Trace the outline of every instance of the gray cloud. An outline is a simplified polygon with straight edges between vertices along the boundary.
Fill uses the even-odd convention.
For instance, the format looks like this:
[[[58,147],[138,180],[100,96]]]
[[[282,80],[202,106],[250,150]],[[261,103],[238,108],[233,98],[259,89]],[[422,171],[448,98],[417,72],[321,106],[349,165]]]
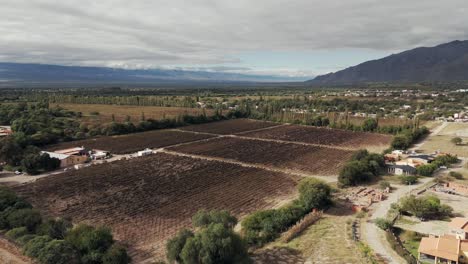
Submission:
[[[55,63],[71,65],[87,65],[129,67],[161,67],[171,65],[220,65],[240,62],[236,54],[258,50],[279,51],[306,51],[322,49],[336,49],[363,48],[393,52],[424,45],[432,45],[456,39],[468,39],[468,2],[464,0],[431,0],[419,1],[397,0],[389,1],[367,0],[254,0],[195,0],[191,1],[179,0],[164,1],[92,0],[70,1],[50,0],[3,0],[0,9],[0,61]],[[243,72],[249,69],[236,69]]]

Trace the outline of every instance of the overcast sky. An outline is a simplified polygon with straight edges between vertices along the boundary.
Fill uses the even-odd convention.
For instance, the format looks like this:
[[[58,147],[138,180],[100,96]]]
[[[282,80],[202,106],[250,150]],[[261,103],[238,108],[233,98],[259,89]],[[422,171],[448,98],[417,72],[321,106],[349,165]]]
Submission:
[[[140,68],[179,68],[289,75],[294,76],[309,76],[335,71],[371,59],[379,58],[391,53],[420,46],[430,46],[458,39],[463,40],[468,39],[468,0],[462,0],[327,0],[168,0],[164,1],[148,0],[0,0],[0,62],[31,62],[70,65],[83,65]]]

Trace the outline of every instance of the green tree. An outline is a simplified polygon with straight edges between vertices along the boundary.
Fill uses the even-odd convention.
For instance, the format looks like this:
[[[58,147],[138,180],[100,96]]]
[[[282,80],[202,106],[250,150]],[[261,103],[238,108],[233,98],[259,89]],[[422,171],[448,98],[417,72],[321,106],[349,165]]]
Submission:
[[[167,257],[170,263],[178,262],[176,263],[182,263],[182,260],[180,255],[188,239],[194,237],[194,233],[191,231],[187,229],[181,229],[183,230],[179,231],[177,235],[169,240],[168,241],[166,245]]]
[[[44,247],[39,251],[38,258],[41,264],[72,264],[76,263],[76,264],[80,263],[79,258],[77,253],[70,244],[63,240],[53,240],[46,243]]]
[[[458,137],[454,137],[456,138],[452,138],[451,141],[453,144],[458,145],[462,144],[463,141],[462,138]]]
[[[7,216],[7,219],[9,227],[13,228],[20,227],[26,227],[29,231],[33,231],[41,224],[42,220],[41,214],[37,210],[29,208],[22,208],[24,209],[19,209],[12,212]]]
[[[205,227],[209,225],[209,224],[216,223],[222,224],[226,227],[228,228],[232,228],[237,224],[237,220],[234,216],[230,215],[228,211],[224,210],[220,211],[214,210],[207,212],[209,211],[203,210],[199,210],[192,218],[192,222],[195,227]]]
[[[318,209],[322,209],[328,207],[331,203],[331,190],[330,186],[322,181],[312,178],[305,178],[300,182],[298,187],[300,196],[299,195],[299,199],[300,203],[310,210],[314,208]]]
[[[115,244],[114,243],[107,251],[104,255],[102,259],[103,260],[103,264],[127,264],[131,262],[131,259],[126,250],[123,246]]]
[[[378,127],[378,123],[376,119],[373,118],[369,118],[365,120],[362,126],[363,131],[375,131]]]

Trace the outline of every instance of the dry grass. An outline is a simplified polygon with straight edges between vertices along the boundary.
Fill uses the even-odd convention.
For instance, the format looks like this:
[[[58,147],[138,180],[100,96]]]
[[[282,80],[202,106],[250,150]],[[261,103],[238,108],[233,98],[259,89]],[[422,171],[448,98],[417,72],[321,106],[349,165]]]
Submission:
[[[322,219],[312,225],[307,229],[298,237],[292,240],[288,243],[283,243],[279,240],[268,245],[267,248],[288,248],[292,250],[296,250],[300,252],[307,263],[334,263],[338,264],[347,263],[367,263],[367,261],[360,253],[356,243],[350,239],[348,235],[350,226],[346,223],[350,220],[355,218],[351,215],[341,215],[343,209],[335,208],[325,214]]]
[[[203,113],[203,109],[195,108],[169,107],[145,106],[115,105],[97,104],[51,104],[51,106],[59,106],[68,110],[79,112],[83,113],[83,121],[88,122],[101,122],[103,123],[112,121],[112,115],[114,115],[116,121],[121,122],[126,120],[128,115],[133,123],[140,122],[143,112],[146,119],[150,118],[158,120],[165,118],[174,118],[182,114],[199,115]],[[215,114],[213,110],[206,109],[205,111],[207,115]],[[92,112],[98,112],[98,115],[93,115]]]
[[[458,155],[460,157],[468,157],[468,145],[456,145],[451,142],[453,136],[441,135],[434,135],[436,136],[431,136],[427,138],[425,142],[420,148],[421,152],[431,153],[435,151],[439,151]],[[463,138],[464,142],[468,142],[468,137]]]

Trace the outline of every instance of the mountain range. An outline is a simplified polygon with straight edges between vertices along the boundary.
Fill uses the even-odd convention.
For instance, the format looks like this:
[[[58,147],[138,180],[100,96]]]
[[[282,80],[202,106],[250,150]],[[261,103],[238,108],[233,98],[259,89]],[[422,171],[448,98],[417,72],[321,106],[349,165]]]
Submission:
[[[443,82],[450,81],[464,81],[468,80],[468,41],[455,41],[433,47],[422,47],[409,50],[380,59],[368,61],[352,67],[333,73],[318,76],[307,83],[324,85],[331,84],[346,84],[376,82],[414,82],[437,81]]]
[[[136,85],[175,84],[198,83],[217,83],[221,82],[226,83],[259,82],[292,82],[303,81],[303,78],[268,75],[253,75],[227,72],[217,71],[195,71],[172,69],[128,69],[97,67],[67,66],[40,64],[35,64],[0,62],[0,87],[29,86],[72,86],[95,85]]]

